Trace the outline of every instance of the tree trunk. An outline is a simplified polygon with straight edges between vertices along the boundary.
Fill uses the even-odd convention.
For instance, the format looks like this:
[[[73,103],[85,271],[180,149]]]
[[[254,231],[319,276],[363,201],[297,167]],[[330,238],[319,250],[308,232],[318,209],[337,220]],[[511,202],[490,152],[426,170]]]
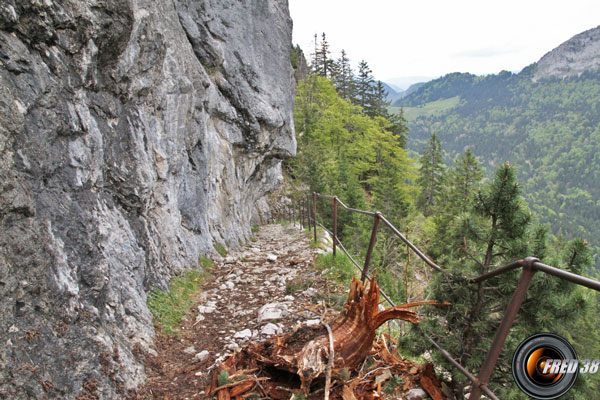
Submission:
[[[333,343],[333,364],[329,368],[354,370],[359,367],[372,350],[377,328],[387,321],[397,319],[418,323],[418,318],[415,312],[407,308],[425,304],[439,304],[433,301],[420,302],[396,306],[379,312],[379,289],[374,277],[368,291],[359,280],[353,279],[351,284],[348,298],[342,310],[329,325],[324,324],[314,327],[303,326],[292,333],[275,336],[263,342],[252,342],[240,352],[227,359],[221,369],[233,370],[263,368],[270,368],[298,375],[301,382],[301,388],[305,394],[309,394],[311,382],[315,379],[324,376],[327,371],[330,357],[330,339]],[[212,393],[217,389],[213,379]],[[331,334],[328,333],[327,326],[331,327]]]

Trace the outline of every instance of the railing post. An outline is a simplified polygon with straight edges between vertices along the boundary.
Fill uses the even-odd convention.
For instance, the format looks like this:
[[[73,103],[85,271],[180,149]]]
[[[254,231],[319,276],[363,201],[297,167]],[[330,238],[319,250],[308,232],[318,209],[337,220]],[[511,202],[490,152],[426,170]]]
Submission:
[[[301,197],[298,204],[299,208],[299,216],[301,230],[302,228],[303,230],[305,225],[304,220],[304,211],[303,200]]]
[[[332,248],[334,261],[335,263],[336,251],[337,231],[337,197],[334,197],[333,200],[333,240]]]
[[[469,399],[472,400],[479,400],[482,393],[481,387],[486,387],[493,372],[493,370],[498,359],[508,334],[526,294],[528,287],[535,272],[533,267],[533,263],[540,260],[532,257],[527,257],[523,262],[522,273],[517,286],[498,329],[488,352],[480,370],[478,378],[478,383],[474,383]]]
[[[302,228],[304,229],[306,226],[305,203],[303,197],[300,202],[300,205],[302,217],[301,216],[302,224]]]
[[[372,232],[367,252],[364,266],[361,277],[361,281],[364,283],[366,281],[368,270],[376,240],[379,222],[381,218],[381,213],[377,211],[374,216],[374,220]]]
[[[317,242],[317,206],[316,199],[317,201],[317,196],[316,192],[313,192],[312,199],[313,197],[313,214],[314,222],[313,226],[314,230],[314,241]]]
[[[309,230],[309,233],[312,228],[312,222],[310,218],[310,196],[308,195],[306,195],[306,202],[305,200],[306,206],[306,221],[308,224],[308,232]]]

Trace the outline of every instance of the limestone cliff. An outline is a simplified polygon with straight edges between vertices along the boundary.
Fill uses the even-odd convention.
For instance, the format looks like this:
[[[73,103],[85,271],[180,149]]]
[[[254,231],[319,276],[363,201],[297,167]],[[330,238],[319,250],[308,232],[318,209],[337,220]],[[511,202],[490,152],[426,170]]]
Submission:
[[[215,242],[234,248],[248,237],[251,223],[261,218],[256,210],[265,204],[263,197],[281,183],[281,160],[296,153],[292,117],[294,82],[290,64],[291,24],[286,0],[61,0],[3,0],[0,4],[0,298],[0,398],[120,398],[144,380],[144,372],[134,350],[138,345],[148,349],[154,333],[146,302],[146,291],[157,285],[165,288],[170,276],[195,265],[199,254],[213,252]]]
[[[558,78],[563,79],[572,76],[577,76],[586,71],[596,71],[600,69],[600,26],[581,33],[573,37],[545,55],[539,60],[535,68],[534,76],[534,80],[549,78]]]

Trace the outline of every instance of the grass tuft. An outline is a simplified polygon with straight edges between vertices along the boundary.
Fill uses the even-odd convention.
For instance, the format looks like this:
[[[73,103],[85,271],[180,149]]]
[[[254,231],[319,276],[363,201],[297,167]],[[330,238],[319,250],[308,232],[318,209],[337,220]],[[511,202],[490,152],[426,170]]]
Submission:
[[[182,318],[186,315],[193,303],[193,295],[198,292],[208,275],[198,270],[186,270],[182,276],[172,278],[169,291],[154,289],[149,293],[147,304],[153,316],[155,328],[167,336],[176,335],[179,331],[177,327],[180,323]]]
[[[286,288],[285,293],[288,295],[294,294],[294,293],[299,291],[303,291],[309,288],[311,284],[307,279],[303,279],[302,277],[296,277],[286,282]]]
[[[213,260],[211,259],[207,256],[203,255],[199,255],[198,258],[198,264],[202,267],[204,271],[209,272],[213,270],[214,264]]]
[[[341,283],[347,285],[352,279],[352,277],[357,277],[359,272],[358,270],[347,256],[343,252],[338,251],[334,259],[333,253],[326,253],[317,255],[315,264],[317,269],[320,271],[326,270],[327,277]]]
[[[214,246],[215,250],[223,257],[225,257],[228,253],[228,252],[225,247],[221,244],[220,243],[216,243]]]

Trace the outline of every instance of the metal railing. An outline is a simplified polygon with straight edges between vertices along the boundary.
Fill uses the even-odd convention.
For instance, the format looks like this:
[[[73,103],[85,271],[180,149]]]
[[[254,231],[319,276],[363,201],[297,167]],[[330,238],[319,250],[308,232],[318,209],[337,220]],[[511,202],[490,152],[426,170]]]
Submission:
[[[301,226],[313,231],[314,238],[317,242],[317,224],[332,236],[332,251],[335,258],[337,246],[341,249],[349,259],[361,272],[361,279],[364,283],[366,279],[370,279],[368,272],[381,221],[421,259],[431,268],[437,272],[448,273],[430,259],[379,212],[374,212],[356,209],[347,206],[339,198],[313,192],[296,203],[292,202],[292,209],[287,216],[296,224],[296,215]],[[451,354],[430,337],[425,335],[435,348],[455,367],[473,383],[469,400],[479,400],[483,392],[492,400],[499,399],[487,386],[507,337],[523,301],[530,283],[535,273],[540,271],[600,292],[600,282],[563,270],[541,263],[538,258],[528,257],[522,260],[518,260],[475,278],[469,280],[470,283],[480,283],[518,268],[522,269],[521,275],[490,347],[477,376],[474,375],[453,358]],[[373,227],[363,266],[361,267],[338,239],[338,205],[347,211],[373,217]],[[325,199],[332,202],[332,231],[317,221],[317,198]],[[392,307],[396,305],[384,292],[380,290],[382,296]]]

